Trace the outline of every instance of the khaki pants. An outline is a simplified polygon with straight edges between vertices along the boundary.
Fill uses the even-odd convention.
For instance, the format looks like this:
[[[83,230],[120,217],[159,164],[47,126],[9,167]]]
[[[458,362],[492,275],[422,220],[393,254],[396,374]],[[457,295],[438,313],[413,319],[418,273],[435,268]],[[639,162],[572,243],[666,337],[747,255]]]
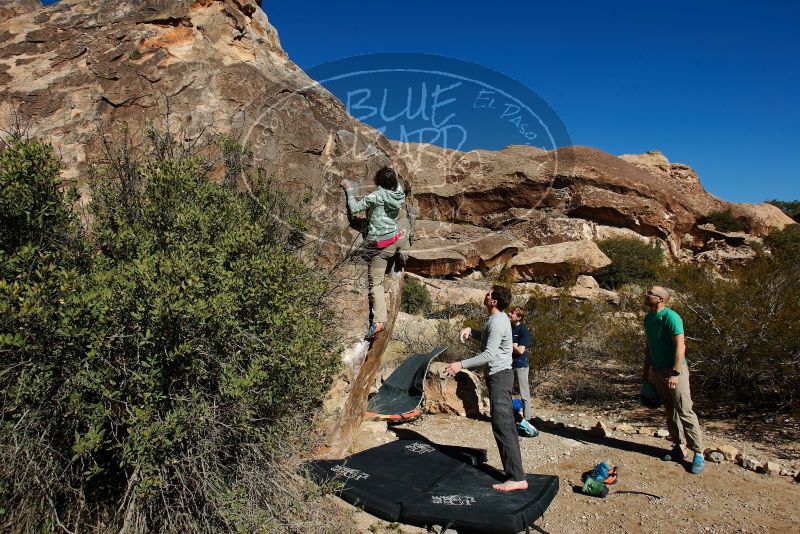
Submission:
[[[674,443],[685,445],[692,451],[702,453],[704,449],[702,441],[702,437],[698,419],[693,410],[693,405],[690,394],[689,373],[688,367],[684,364],[681,368],[676,389],[669,389],[667,382],[671,369],[667,368],[655,369],[650,369],[650,379],[663,403],[666,413],[667,426]]]
[[[372,303],[372,323],[384,323],[388,320],[386,305],[384,283],[388,262],[396,253],[405,251],[408,247],[408,237],[403,237],[398,241],[383,249],[373,249],[368,252],[365,257],[369,261],[368,274],[369,291]]]
[[[523,416],[525,420],[529,420],[532,416],[531,411],[531,400],[529,378],[529,367],[525,367],[521,368],[514,368],[513,371],[519,386],[520,395],[523,402]]]

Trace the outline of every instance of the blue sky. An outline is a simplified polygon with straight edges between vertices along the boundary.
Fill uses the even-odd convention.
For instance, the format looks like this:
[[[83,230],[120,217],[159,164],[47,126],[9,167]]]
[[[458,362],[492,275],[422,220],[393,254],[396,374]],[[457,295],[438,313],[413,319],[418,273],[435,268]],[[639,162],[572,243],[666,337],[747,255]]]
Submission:
[[[426,52],[474,63],[520,82],[550,105],[565,125],[572,143],[597,147],[614,154],[661,150],[672,161],[692,165],[709,191],[727,200],[755,202],[767,199],[800,199],[800,104],[798,100],[800,81],[800,2],[792,1],[627,1],[519,2],[419,1],[393,2],[294,2],[264,0],[262,4],[291,59],[304,69],[316,72],[314,66],[358,55],[386,52]]]
[[[671,161],[687,163],[694,168],[709,191],[731,202],[800,198],[800,102],[800,38],[800,2],[701,1],[637,2],[574,1],[570,2],[292,2],[264,0],[263,5],[291,59],[305,69],[348,56],[380,52],[427,52],[469,61],[500,72],[526,86],[547,101],[563,120],[573,143],[598,147],[614,154],[661,150]]]

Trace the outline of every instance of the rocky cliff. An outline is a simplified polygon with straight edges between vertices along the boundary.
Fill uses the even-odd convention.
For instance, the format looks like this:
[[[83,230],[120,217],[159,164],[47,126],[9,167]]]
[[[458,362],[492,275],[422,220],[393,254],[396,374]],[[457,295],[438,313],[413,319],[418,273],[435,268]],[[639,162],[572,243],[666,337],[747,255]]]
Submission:
[[[745,244],[741,237],[735,242],[704,226],[709,214],[727,209],[745,222],[749,236],[760,237],[794,222],[774,206],[763,204],[730,204],[706,192],[694,170],[683,164],[671,163],[659,152],[615,157],[593,147],[571,146],[548,152],[529,146],[511,146],[499,151],[474,150],[469,152],[450,151],[429,144],[393,143],[412,172],[415,194],[420,210],[418,238],[409,266],[421,275],[460,275],[472,269],[485,269],[506,265],[518,280],[563,272],[570,263],[587,273],[608,263],[593,241],[615,236],[639,238],[658,244],[673,258],[687,260],[721,242],[728,247]]]
[[[79,178],[84,163],[102,156],[100,131],[110,131],[123,123],[136,134],[150,122],[162,124],[168,116],[173,129],[188,140],[212,132],[229,132],[251,145],[261,165],[274,174],[285,190],[312,200],[313,227],[329,246],[325,259],[334,262],[343,243],[351,244],[356,234],[348,228],[338,184],[343,176],[359,179],[371,175],[383,162],[402,167],[386,138],[350,117],[336,98],[304,74],[283,52],[277,32],[254,0],[148,0],[140,2],[107,2],[100,0],[65,0],[37,10],[18,0],[3,3],[4,20],[0,24],[0,117],[19,116],[30,129],[30,134],[52,141],[64,158],[66,178]]]

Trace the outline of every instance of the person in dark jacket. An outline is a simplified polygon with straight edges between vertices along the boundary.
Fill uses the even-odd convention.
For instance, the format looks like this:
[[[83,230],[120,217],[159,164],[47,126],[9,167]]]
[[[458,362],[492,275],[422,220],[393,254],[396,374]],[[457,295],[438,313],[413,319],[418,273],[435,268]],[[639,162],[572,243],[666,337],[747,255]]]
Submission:
[[[529,330],[523,322],[526,312],[521,306],[514,306],[509,313],[509,317],[512,325],[512,368],[518,384],[520,393],[523,403],[523,416],[526,421],[530,420],[532,416],[531,409],[531,400],[529,378],[529,349],[531,342],[531,335]]]

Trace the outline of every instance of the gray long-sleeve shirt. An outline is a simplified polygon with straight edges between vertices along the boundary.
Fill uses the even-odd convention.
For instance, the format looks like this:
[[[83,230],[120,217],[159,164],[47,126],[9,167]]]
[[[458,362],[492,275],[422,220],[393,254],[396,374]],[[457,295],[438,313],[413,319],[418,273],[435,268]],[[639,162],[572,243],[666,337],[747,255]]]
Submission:
[[[474,357],[461,361],[462,366],[468,369],[482,366],[488,363],[489,367],[488,374],[491,375],[501,370],[512,369],[512,331],[510,319],[507,314],[501,312],[491,316],[487,319],[479,335],[477,331],[472,330],[472,337],[479,337],[481,344],[481,352]]]

